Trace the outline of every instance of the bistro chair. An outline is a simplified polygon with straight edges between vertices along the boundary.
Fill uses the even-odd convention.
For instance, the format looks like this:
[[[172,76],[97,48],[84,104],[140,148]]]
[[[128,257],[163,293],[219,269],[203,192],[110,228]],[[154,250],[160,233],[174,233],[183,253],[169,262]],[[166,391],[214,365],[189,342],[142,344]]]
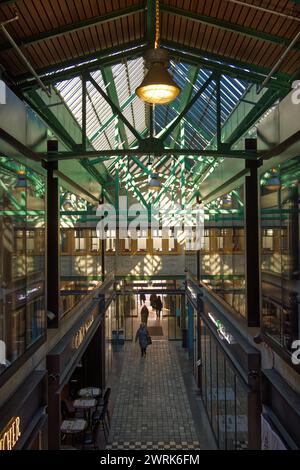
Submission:
[[[70,418],[75,416],[75,409],[72,404],[69,400],[62,400],[61,403],[61,414],[63,419],[65,419]]]
[[[101,412],[97,411],[97,410],[93,413],[92,418],[92,426],[98,424],[98,426],[101,422],[105,440],[107,442],[109,431],[110,426],[106,421],[106,416],[108,416],[108,412],[107,407],[108,409],[108,403],[106,402],[103,406]]]
[[[105,392],[102,398],[100,397],[98,398],[96,408],[97,409],[101,406],[105,405],[104,404],[109,402],[109,400],[111,392],[111,388],[109,387],[108,387]]]
[[[91,432],[86,432],[83,439],[82,448],[84,449],[87,447],[92,447],[96,450],[97,448],[99,451],[98,442],[98,438],[99,428],[100,422],[95,422],[92,426]]]
[[[109,386],[106,390],[104,395],[103,398],[98,400],[97,403],[96,409],[93,416],[94,416],[95,420],[98,415],[98,418],[101,414],[105,405],[108,405],[104,408],[106,409],[106,414],[109,426],[110,426],[110,415],[108,407],[109,403],[109,400],[111,392],[111,388]],[[102,408],[102,410],[100,412],[99,409],[100,405]]]

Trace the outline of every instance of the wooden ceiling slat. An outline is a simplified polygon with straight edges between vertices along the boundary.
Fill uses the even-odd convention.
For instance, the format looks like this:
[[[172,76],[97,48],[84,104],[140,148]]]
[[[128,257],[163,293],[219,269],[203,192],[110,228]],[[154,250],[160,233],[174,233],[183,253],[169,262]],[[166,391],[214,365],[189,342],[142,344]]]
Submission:
[[[102,25],[99,25],[95,26],[96,30],[97,30],[97,34],[99,38],[99,40],[98,49],[100,50],[103,48],[107,48],[111,47],[108,42],[107,39],[108,39],[105,34],[103,29]]]
[[[211,52],[225,57],[247,62],[259,66],[272,67],[284,49],[283,47],[245,36],[236,32],[232,32],[161,11],[161,38],[191,47],[195,47],[202,53]],[[99,25],[91,26],[76,32],[67,33],[59,38],[43,40],[33,46],[28,45],[23,49],[26,56],[32,62],[32,66],[37,69],[46,63],[59,66],[60,62],[89,54],[144,37],[145,31],[145,13],[139,12],[134,14]],[[8,30],[16,41],[69,24],[133,6],[143,4],[142,0],[109,0],[103,1],[85,0],[20,0],[14,5],[0,7],[1,19],[11,18],[14,14],[15,8],[19,11],[20,19],[16,22],[9,25]],[[299,23],[284,18],[247,7],[239,6],[225,0],[200,1],[196,0],[161,0],[161,4],[172,6],[183,10],[195,12],[247,28],[279,36],[291,40],[299,29]],[[0,59],[12,73],[26,72],[22,62],[17,66],[17,56],[1,53]],[[292,4],[287,0],[264,0],[259,4],[276,11],[288,11]],[[280,68],[291,73],[295,70],[300,59],[300,53],[294,50]],[[0,45],[6,42],[0,34]],[[11,55],[15,59],[10,63],[8,59]]]
[[[88,9],[89,2],[85,1],[84,3],[82,0],[80,0],[76,2],[76,4],[78,15],[78,20],[81,21],[82,21],[89,17],[90,16],[86,13],[86,9],[88,12],[89,8]]]
[[[246,51],[248,55],[252,52],[253,48],[253,46],[252,39],[248,37],[244,37],[246,38],[242,38],[237,45],[236,50],[235,48],[235,53],[237,57],[243,57],[245,56],[245,52],[242,51]]]
[[[96,26],[95,28],[94,26],[89,28],[90,41],[91,41],[93,52],[97,51],[99,48],[99,38],[98,36]]]
[[[73,58],[73,55],[72,50],[69,45],[69,42],[66,37],[62,37],[60,38],[59,39],[59,43],[61,48],[64,52],[64,58],[71,59]],[[52,47],[49,47],[49,42],[48,42],[44,44],[46,44],[51,51]]]
[[[63,23],[60,22],[58,18],[59,18],[59,11],[55,10],[51,1],[49,0],[45,0],[44,3],[44,8],[51,24],[51,29],[57,28],[58,27],[62,25]]]
[[[192,29],[191,40],[190,38],[190,43],[192,47],[196,47],[195,46],[197,39],[200,27],[200,25],[195,23],[191,29]]]
[[[137,26],[136,34],[136,38],[139,39],[140,39],[145,36],[145,31],[144,27],[145,23],[145,15],[144,13],[140,13],[140,14],[134,16],[135,21]]]
[[[129,31],[130,42],[131,40],[132,42],[135,38],[135,32],[134,19],[132,15],[128,17],[127,20]]]
[[[284,71],[289,74],[291,75],[295,73],[295,72],[299,70],[299,56],[296,52],[292,52],[292,53],[289,59],[284,65]]]
[[[125,43],[130,41],[130,32],[128,24],[128,18],[122,18],[121,21],[123,36],[123,40]]]
[[[112,40],[112,45],[114,46],[118,44],[119,43],[119,39],[116,27],[115,22],[110,22],[108,25],[109,30],[110,28],[110,32]]]
[[[79,55],[82,55],[88,52],[88,46],[84,32],[84,30],[80,30],[75,33],[73,33],[75,38],[77,36],[79,52]]]
[[[216,53],[219,53],[221,45],[222,45],[224,39],[225,31],[220,30],[216,37],[216,39],[215,43],[213,47]]]
[[[175,17],[173,33],[173,40],[178,41],[178,38],[180,30],[180,19],[177,15],[177,17]]]
[[[76,21],[78,21],[78,17],[77,10],[75,9],[70,10],[67,0],[62,0],[58,3],[60,3],[60,7],[65,23],[66,24],[70,24]]]
[[[21,73],[22,71],[20,64],[19,57],[17,57],[15,51],[10,51],[2,55],[1,60],[1,64],[4,70],[11,70],[15,71],[12,73]]]

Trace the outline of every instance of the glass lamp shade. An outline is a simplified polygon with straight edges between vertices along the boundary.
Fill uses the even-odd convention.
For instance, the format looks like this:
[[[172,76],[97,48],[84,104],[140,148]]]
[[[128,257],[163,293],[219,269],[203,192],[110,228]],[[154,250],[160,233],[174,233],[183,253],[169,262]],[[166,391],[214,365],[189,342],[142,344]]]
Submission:
[[[138,97],[145,102],[152,104],[165,104],[170,102],[174,100],[178,96],[181,91],[179,87],[172,78],[169,73],[166,66],[163,62],[153,62],[150,67],[149,70],[141,84],[136,90]]]
[[[16,189],[21,190],[26,189],[27,187],[27,182],[26,175],[24,171],[19,171],[17,175],[17,181],[15,187]]]
[[[232,196],[229,194],[228,194],[223,197],[223,199],[222,204],[223,208],[231,208],[232,206]]]
[[[270,191],[277,191],[280,187],[281,186],[279,177],[271,177],[267,182],[265,186],[266,189]]]
[[[158,175],[155,173],[154,172],[151,176],[151,178],[148,186],[150,190],[155,191],[159,191],[161,188],[161,182],[157,179]]]
[[[265,187],[268,191],[276,191],[280,189],[281,185],[279,174],[276,170],[272,170],[272,171],[271,175],[266,182]]]

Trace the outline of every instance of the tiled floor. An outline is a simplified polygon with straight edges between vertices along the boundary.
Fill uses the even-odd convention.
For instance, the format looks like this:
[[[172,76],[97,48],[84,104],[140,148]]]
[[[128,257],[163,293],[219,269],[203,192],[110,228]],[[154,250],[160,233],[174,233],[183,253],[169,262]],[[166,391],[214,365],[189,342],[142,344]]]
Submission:
[[[118,393],[113,412],[109,441],[107,445],[107,449],[199,449],[200,445],[191,410],[179,362],[175,344],[162,337],[157,337],[148,349],[146,358],[141,358],[138,343],[126,343],[124,350],[124,361],[118,388]]]

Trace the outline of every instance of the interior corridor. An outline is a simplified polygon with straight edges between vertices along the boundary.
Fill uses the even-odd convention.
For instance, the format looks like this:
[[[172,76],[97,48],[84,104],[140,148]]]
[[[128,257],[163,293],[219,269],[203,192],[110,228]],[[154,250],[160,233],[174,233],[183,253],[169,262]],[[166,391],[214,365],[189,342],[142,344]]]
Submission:
[[[118,388],[117,397],[113,412],[110,434],[107,449],[201,449],[201,440],[205,439],[204,433],[209,430],[209,425],[201,430],[197,430],[195,424],[182,372],[176,344],[164,338],[154,337],[151,344],[147,349],[146,359],[141,357],[138,342],[127,343],[124,348],[124,360]],[[212,442],[204,446],[213,446]],[[203,416],[204,424],[207,417]]]

